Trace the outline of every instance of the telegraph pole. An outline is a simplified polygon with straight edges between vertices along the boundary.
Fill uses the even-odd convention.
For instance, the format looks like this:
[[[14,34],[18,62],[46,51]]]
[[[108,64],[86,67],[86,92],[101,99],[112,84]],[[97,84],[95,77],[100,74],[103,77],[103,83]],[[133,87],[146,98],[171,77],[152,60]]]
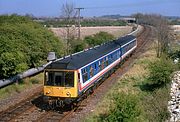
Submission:
[[[78,38],[79,40],[81,35],[80,32],[80,11],[85,8],[73,8],[76,9],[78,12]]]

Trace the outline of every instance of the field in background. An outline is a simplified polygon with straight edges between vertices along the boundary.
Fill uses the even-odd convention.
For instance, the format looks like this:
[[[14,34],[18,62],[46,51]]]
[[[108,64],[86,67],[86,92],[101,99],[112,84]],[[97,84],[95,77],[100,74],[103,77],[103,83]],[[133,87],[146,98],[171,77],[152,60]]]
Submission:
[[[174,34],[175,40],[173,43],[171,43],[173,51],[174,50],[179,50],[180,48],[180,25],[173,25],[172,28],[174,30]]]
[[[175,32],[177,41],[180,42],[180,25],[173,25],[172,28],[174,31]]]
[[[172,28],[173,28],[175,32],[180,32],[180,25],[173,25]]]
[[[88,36],[94,34],[95,34],[101,31],[107,32],[115,36],[115,37],[119,37],[131,32],[132,30],[132,26],[106,26],[102,27],[81,27],[81,38],[85,38],[83,37]],[[50,30],[52,30],[57,36],[61,38],[64,37],[64,36],[66,32],[65,28],[61,27],[63,28],[50,28]],[[74,35],[77,35],[77,33],[74,33]],[[79,30],[75,31],[78,32],[78,31]]]

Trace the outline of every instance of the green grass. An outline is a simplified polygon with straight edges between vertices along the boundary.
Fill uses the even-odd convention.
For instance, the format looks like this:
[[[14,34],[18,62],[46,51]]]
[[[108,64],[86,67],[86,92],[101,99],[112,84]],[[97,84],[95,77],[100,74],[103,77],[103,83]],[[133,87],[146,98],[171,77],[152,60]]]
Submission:
[[[6,87],[0,89],[0,95],[1,93],[0,98],[1,99],[3,99],[8,97],[12,94],[15,93],[19,93],[23,90],[27,88],[27,86],[31,86],[30,85],[24,84],[13,84],[11,85],[10,85]]]
[[[97,104],[96,109],[90,114],[91,115],[82,121],[86,121],[88,122],[109,121],[107,122],[112,121],[133,122],[147,122],[151,121],[156,122],[164,121],[168,118],[169,114],[167,111],[167,104],[169,97],[169,85],[166,85],[166,87],[163,87],[150,91],[148,86],[147,85],[149,73],[148,67],[150,63],[156,61],[156,55],[155,50],[154,48],[150,48],[150,50],[149,50],[142,55],[139,59],[135,61],[132,68],[124,75],[118,81],[108,92],[104,97],[101,102]],[[129,110],[139,113],[137,114],[133,114],[135,116],[131,117],[129,114],[133,115]],[[135,101],[136,102],[132,102],[131,100]],[[116,99],[118,98],[123,98],[121,99]],[[118,104],[121,103],[123,104]]]

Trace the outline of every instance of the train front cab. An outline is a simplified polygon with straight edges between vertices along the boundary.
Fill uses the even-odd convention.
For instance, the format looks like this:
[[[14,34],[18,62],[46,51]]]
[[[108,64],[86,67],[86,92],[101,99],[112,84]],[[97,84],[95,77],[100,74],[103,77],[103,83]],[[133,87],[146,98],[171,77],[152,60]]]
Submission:
[[[77,71],[73,70],[60,70],[46,69],[44,72],[44,95],[50,98],[58,99],[61,100],[69,98],[76,98],[78,95],[77,82],[78,80]]]

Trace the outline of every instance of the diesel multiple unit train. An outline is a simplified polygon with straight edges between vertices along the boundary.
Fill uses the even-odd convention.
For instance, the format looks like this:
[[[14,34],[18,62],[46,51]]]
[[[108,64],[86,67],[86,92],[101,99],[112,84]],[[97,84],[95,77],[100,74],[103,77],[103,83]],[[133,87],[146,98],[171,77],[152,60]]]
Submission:
[[[58,59],[54,61],[45,68],[44,73],[44,95],[49,104],[55,104],[61,106],[64,104],[68,104],[74,101],[78,101],[82,96],[88,92],[101,81],[102,78],[121,62],[136,49],[137,45],[137,41],[135,37],[131,35],[127,35],[116,40],[111,41],[107,43],[91,48],[75,54],[73,54],[65,58]]]

